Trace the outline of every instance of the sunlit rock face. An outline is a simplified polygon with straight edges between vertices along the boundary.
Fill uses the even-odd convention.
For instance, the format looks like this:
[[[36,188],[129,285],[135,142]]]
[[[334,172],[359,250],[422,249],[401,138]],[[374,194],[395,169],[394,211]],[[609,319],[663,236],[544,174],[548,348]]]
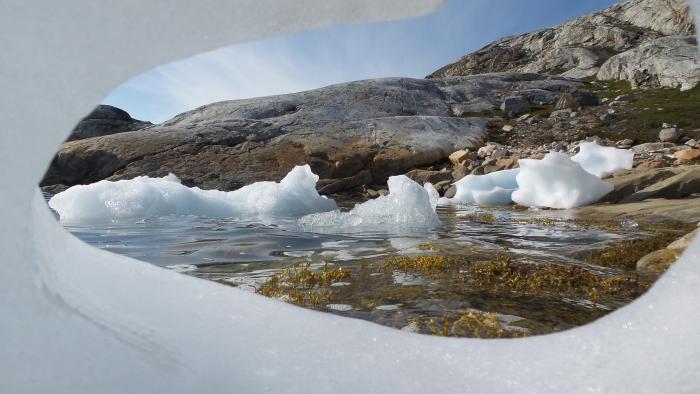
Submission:
[[[499,40],[434,72],[428,77],[437,78],[448,76],[467,75],[499,71],[538,72],[581,78],[596,75],[602,63],[611,56],[631,49],[656,38],[668,35],[693,35],[695,30],[692,18],[686,0],[627,0],[614,5],[604,10],[580,17],[554,27]],[[613,78],[613,74],[605,73]]]

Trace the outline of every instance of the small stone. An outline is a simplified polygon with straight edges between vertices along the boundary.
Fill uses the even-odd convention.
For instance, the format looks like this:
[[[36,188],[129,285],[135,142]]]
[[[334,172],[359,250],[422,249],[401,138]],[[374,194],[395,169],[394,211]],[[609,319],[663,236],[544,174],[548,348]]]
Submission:
[[[483,158],[490,156],[497,150],[505,149],[502,145],[495,143],[486,143],[488,144],[478,149],[477,155],[478,157]]]
[[[613,100],[618,101],[627,101],[631,100],[632,97],[631,96],[627,94],[622,94],[624,95],[619,95]]]
[[[572,112],[568,115],[572,118],[575,118],[578,114],[578,112]]]
[[[599,117],[600,121],[607,123],[608,122],[612,121],[615,117],[615,116],[609,113],[605,113]]]
[[[468,149],[465,149],[456,151],[449,155],[449,159],[455,167],[456,166],[460,165],[467,161],[470,161],[476,158],[476,155]]]
[[[541,122],[543,118],[541,116],[537,115],[530,117],[525,121],[526,123],[531,125],[534,124]]]
[[[502,131],[506,132],[510,132],[513,131],[514,127],[511,125],[505,125],[502,127]]]
[[[531,114],[524,114],[516,119],[517,122],[522,122],[526,120],[531,117]]]
[[[559,118],[564,118],[569,117],[572,112],[573,112],[572,109],[568,108],[566,109],[562,109],[551,112],[549,117],[550,119]]]
[[[379,197],[379,192],[372,189],[368,189],[367,188],[366,193],[369,198],[374,198]]]
[[[446,190],[452,185],[453,181],[451,180],[444,180],[446,181],[441,181],[437,183],[434,185],[437,190],[440,191]]]
[[[621,145],[628,146],[632,146],[634,143],[635,142],[631,139],[624,139],[619,141],[618,142],[617,140],[616,145],[621,146]]]
[[[668,127],[670,128],[665,128],[660,131],[659,134],[659,140],[663,142],[676,142],[679,138],[680,136],[678,131],[677,128],[673,127]]]

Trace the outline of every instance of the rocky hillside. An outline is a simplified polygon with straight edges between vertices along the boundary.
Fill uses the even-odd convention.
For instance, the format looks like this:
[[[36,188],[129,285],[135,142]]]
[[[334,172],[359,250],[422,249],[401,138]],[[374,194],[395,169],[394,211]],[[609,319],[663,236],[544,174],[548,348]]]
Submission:
[[[140,175],[161,176],[174,172],[188,185],[229,190],[260,180],[280,179],[295,165],[308,163],[321,178],[321,192],[331,193],[367,184],[382,184],[391,175],[400,174],[417,167],[442,161],[455,150],[480,148],[487,136],[488,112],[496,110],[507,97],[517,94],[518,113],[535,105],[550,105],[566,92],[575,92],[584,84],[563,78],[542,75],[502,73],[498,74],[428,80],[393,78],[346,83],[294,94],[214,103],[182,114],[162,124],[140,130],[68,142],[60,149],[44,179],[43,185],[88,183],[103,179],[124,179]]]
[[[152,123],[134,119],[124,110],[108,105],[98,105],[91,113],[80,121],[73,130],[67,141],[77,140],[94,137],[136,130],[144,128],[152,125]]]
[[[160,176],[175,173],[186,185],[231,190],[256,181],[281,179],[293,166],[308,163],[321,178],[317,186],[322,194],[361,190],[372,197],[380,192],[389,176],[406,173],[418,182],[433,181],[441,193],[448,193],[451,183],[469,174],[482,174],[517,166],[518,158],[538,157],[553,149],[574,153],[580,140],[596,138],[600,143],[628,148],[647,143],[637,156],[650,163],[635,163],[660,168],[700,160],[700,57],[693,35],[694,28],[685,4],[679,0],[628,0],[602,11],[547,29],[501,40],[438,71],[426,79],[391,78],[351,82],[293,94],[214,103],[184,113],[158,126],[134,120],[124,111],[102,105],[77,126],[72,139],[92,137],[65,143],[55,157],[41,185],[56,191],[71,185],[132,178],[139,175]],[[665,146],[647,145],[658,141],[663,128]]]
[[[557,26],[517,36],[501,39],[438,70],[427,77],[432,79],[495,72],[528,72],[554,74],[569,77],[582,78],[596,76],[600,79],[623,79],[631,81],[634,86],[652,86],[692,88],[700,79],[700,56],[695,48],[694,27],[688,4],[683,0],[628,0],[598,12],[583,16]],[[661,58],[654,56],[648,59],[647,55],[662,53]],[[673,38],[659,39],[665,36],[680,36]],[[679,65],[677,61],[686,62]]]

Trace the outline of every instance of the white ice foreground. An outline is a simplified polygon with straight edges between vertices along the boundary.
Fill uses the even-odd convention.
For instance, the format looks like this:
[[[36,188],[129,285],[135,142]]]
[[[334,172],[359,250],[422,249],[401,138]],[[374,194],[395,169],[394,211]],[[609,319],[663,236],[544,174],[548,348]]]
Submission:
[[[330,211],[338,208],[333,200],[319,195],[315,188],[318,176],[313,173],[308,165],[294,167],[280,182],[257,182],[230,192],[192,188],[182,185],[177,177],[172,174],[162,178],[152,178],[143,176],[128,180],[110,181],[103,180],[89,185],[74,186],[52,197],[48,202],[49,206],[59,213],[61,221],[65,223],[106,222],[122,219],[140,219],[154,216],[175,215],[191,215],[215,218],[250,218],[295,217],[314,212]]]
[[[36,186],[55,152],[74,124],[117,84],[153,66],[224,45],[307,28],[401,16],[428,10],[436,3],[418,0],[370,1],[307,0],[294,2],[212,0],[205,3],[177,0],[140,2],[138,13],[128,1],[110,4],[110,18],[104,18],[104,7],[85,7],[77,2],[35,1],[0,14],[0,30],[5,40],[0,75],[4,143],[0,145],[0,181],[5,187],[0,195],[0,249],[4,252],[0,264],[0,393],[219,393],[223,392],[352,393],[470,392],[489,393],[691,393],[700,391],[700,307],[700,239],[696,239],[676,264],[642,297],[588,325],[560,333],[523,339],[493,340],[442,338],[411,334],[369,323],[296,307],[205,280],[190,277],[89,246],[73,237],[53,218]],[[697,14],[700,1],[692,0]]]
[[[632,168],[634,155],[633,151],[601,146],[593,142],[581,143],[579,153],[571,157],[563,153],[549,152],[542,160],[528,159],[519,160],[519,168],[494,172],[486,175],[468,175],[454,184],[458,190],[453,198],[442,198],[438,201],[440,205],[463,204],[490,205],[507,205],[514,202],[523,206],[567,209],[594,203],[613,190],[613,186],[599,178],[618,171]]]

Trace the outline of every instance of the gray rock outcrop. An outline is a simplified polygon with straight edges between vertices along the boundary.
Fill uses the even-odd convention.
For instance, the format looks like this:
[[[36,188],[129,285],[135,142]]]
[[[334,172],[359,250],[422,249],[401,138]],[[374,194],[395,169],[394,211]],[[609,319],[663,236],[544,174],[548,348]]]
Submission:
[[[131,131],[138,130],[152,125],[152,123],[134,119],[125,111],[119,108],[108,105],[98,105],[91,113],[80,121],[73,130],[68,139],[70,141]]]
[[[601,80],[628,80],[633,88],[646,87],[658,87],[679,88],[683,90],[689,90],[696,86],[700,79],[700,54],[698,50],[696,37],[691,36],[668,36],[651,40],[643,43],[637,47],[613,56],[603,64],[597,74],[597,78]]]

